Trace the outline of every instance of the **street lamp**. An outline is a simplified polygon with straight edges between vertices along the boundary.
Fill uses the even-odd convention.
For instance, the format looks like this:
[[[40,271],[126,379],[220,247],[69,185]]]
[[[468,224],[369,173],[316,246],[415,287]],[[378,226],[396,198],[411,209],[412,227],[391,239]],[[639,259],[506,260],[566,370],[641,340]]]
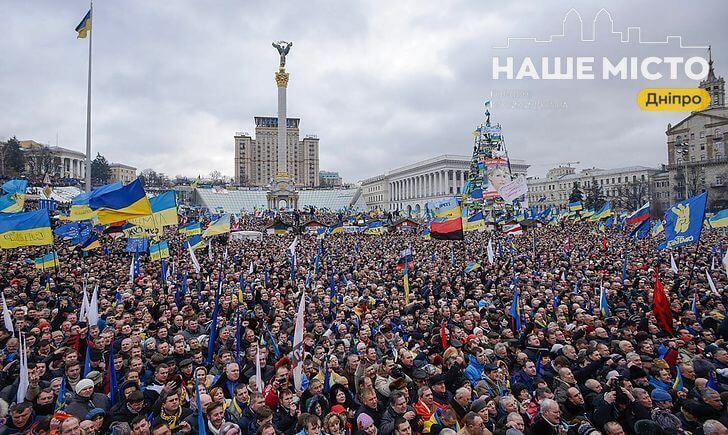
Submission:
[[[683,142],[678,144],[675,144],[675,148],[677,152],[679,152],[684,164],[684,172],[685,194],[685,199],[688,199],[688,177],[687,173],[688,163],[689,145],[688,142]]]

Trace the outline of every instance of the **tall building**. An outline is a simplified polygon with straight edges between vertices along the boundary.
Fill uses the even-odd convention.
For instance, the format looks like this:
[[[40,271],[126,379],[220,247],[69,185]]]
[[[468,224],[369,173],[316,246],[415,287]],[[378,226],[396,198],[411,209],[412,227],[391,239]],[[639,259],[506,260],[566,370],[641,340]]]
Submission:
[[[675,125],[668,124],[666,133],[667,139],[669,182],[672,187],[669,203],[673,203],[702,192],[708,192],[708,209],[717,210],[728,208],[728,151],[725,144],[728,139],[728,109],[725,105],[725,80],[715,75],[711,54],[709,62],[709,71],[707,77],[698,85],[711,95],[711,103],[707,109],[692,113]]]
[[[255,138],[251,137],[248,133],[238,133],[234,134],[235,148],[235,184],[242,186],[262,187],[270,185],[278,170],[277,156],[278,148],[277,135],[278,119],[274,117],[255,117]],[[300,118],[286,118],[287,159],[288,173],[297,187],[317,187],[319,183],[319,138],[313,135],[307,135],[301,141],[299,126]]]
[[[372,177],[361,182],[362,192],[368,208],[388,211],[399,210],[416,214],[424,213],[426,203],[460,194],[467,180],[471,160],[471,156],[453,155],[442,155],[436,157],[391,170],[389,172]],[[510,159],[512,176],[526,176],[528,165],[522,160]]]
[[[136,168],[131,166],[119,163],[111,163],[109,166],[111,173],[110,183],[119,181],[125,184],[129,183],[136,179]]]
[[[342,179],[338,172],[326,171],[319,171],[320,187],[342,187]]]
[[[590,168],[584,169],[577,173],[576,168],[569,166],[560,166],[549,170],[545,178],[528,178],[528,192],[527,197],[529,204],[541,211],[550,207],[561,208],[566,207],[576,182],[584,196],[597,185],[604,199],[612,202],[613,208],[625,210],[635,209],[650,199],[651,188],[653,177],[663,172],[661,169],[637,166],[609,169]]]

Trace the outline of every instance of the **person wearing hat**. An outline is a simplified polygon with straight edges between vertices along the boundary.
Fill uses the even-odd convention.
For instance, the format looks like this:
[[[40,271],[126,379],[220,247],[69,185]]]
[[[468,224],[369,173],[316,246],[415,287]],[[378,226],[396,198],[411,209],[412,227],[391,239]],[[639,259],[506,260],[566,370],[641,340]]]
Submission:
[[[445,383],[447,378],[446,374],[439,374],[432,377],[429,382],[429,385],[432,391],[433,397],[435,403],[438,408],[442,408],[449,404],[452,399],[452,394],[448,391]]]
[[[82,429],[84,429],[86,434],[98,434],[102,433],[102,427],[104,427],[104,421],[106,416],[106,412],[100,408],[94,408],[87,413],[82,423]],[[90,421],[90,424],[86,423]]]
[[[79,381],[74,388],[74,392],[68,400],[65,410],[68,413],[76,417],[80,420],[84,419],[88,412],[95,408],[99,408],[105,411],[110,410],[110,402],[108,397],[103,394],[94,392],[94,382],[88,378],[84,378]]]

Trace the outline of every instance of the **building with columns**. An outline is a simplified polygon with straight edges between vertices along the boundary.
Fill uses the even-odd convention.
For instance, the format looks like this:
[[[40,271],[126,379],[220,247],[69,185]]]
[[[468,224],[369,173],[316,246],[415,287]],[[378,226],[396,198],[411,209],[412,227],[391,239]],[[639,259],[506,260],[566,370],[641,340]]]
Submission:
[[[25,153],[26,163],[25,173],[31,176],[43,176],[47,174],[52,177],[57,178],[71,178],[83,180],[86,173],[85,168],[86,154],[81,152],[57,146],[51,146],[39,143],[33,140],[23,140],[18,142],[20,143],[20,149]]]
[[[399,210],[410,213],[417,214],[424,212],[426,203],[461,194],[468,177],[471,160],[471,156],[453,155],[446,154],[401,167],[365,180],[361,182],[362,192],[367,206],[370,210],[377,209],[387,211]],[[522,160],[511,159],[511,169],[514,177],[520,175],[526,176],[528,165]]]

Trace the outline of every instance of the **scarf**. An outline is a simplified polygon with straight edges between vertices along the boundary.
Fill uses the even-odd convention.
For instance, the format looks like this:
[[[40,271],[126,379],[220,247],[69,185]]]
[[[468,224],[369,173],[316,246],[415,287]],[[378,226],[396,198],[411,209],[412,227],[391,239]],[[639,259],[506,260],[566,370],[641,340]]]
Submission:
[[[165,421],[171,430],[173,430],[177,427],[177,423],[182,413],[182,408],[180,405],[174,415],[167,415],[163,408],[160,413],[160,418]]]

